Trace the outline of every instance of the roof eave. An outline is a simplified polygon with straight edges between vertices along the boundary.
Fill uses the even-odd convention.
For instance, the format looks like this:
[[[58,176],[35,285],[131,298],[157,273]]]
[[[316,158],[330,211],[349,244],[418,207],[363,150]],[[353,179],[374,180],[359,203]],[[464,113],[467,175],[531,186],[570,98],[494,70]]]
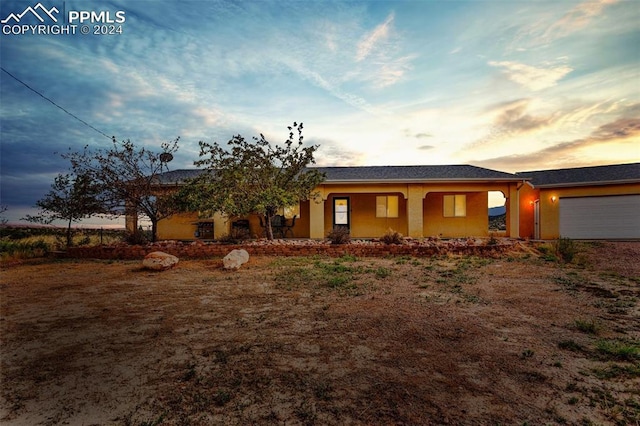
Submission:
[[[496,182],[517,183],[530,180],[529,178],[451,178],[447,179],[443,178],[439,178],[435,179],[335,179],[337,180],[328,179],[320,184],[376,184],[421,183],[492,183]]]
[[[624,180],[595,181],[585,182],[568,182],[549,184],[543,184],[537,185],[533,182],[534,187],[543,189],[548,188],[576,187],[577,186],[600,186],[621,184],[636,183],[640,183],[640,180],[636,179],[626,179]]]

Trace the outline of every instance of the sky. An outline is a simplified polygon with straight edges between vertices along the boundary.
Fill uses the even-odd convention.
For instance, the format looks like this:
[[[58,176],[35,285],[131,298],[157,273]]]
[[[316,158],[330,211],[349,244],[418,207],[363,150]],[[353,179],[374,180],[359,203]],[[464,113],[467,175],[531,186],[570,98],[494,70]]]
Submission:
[[[475,0],[375,1],[40,1],[1,1],[0,66],[0,204],[7,209],[2,216],[14,222],[33,211],[34,204],[47,193],[55,176],[69,168],[61,153],[89,148],[109,148],[111,136],[159,151],[160,143],[180,138],[180,148],[169,168],[192,168],[199,155],[198,141],[226,143],[236,133],[248,138],[262,134],[273,143],[285,142],[292,122],[303,122],[305,142],[320,145],[315,158],[318,166],[468,164],[509,172],[634,162],[640,161],[640,0],[550,1]],[[75,34],[32,33],[21,28],[28,24],[53,26],[76,25]],[[39,22],[29,8],[37,12],[44,22]],[[87,20],[80,22],[80,12],[86,12]],[[56,22],[42,12],[47,9]]]

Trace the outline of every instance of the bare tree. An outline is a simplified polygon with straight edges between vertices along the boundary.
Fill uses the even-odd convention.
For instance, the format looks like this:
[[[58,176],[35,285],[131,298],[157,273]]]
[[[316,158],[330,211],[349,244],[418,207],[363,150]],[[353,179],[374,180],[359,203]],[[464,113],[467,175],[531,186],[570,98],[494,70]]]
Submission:
[[[128,214],[145,216],[152,222],[152,238],[154,242],[157,238],[157,225],[160,220],[174,214],[175,210],[171,201],[172,197],[162,191],[159,179],[160,174],[168,170],[167,164],[178,149],[179,137],[173,141],[162,143],[160,152],[154,152],[144,147],[138,148],[129,140],[119,142],[113,137],[111,149],[91,151],[87,147],[81,152],[73,152],[62,156],[71,161],[72,170],[79,174],[88,176],[102,188],[105,209],[111,213],[117,215]]]
[[[8,206],[4,205],[0,205],[0,225],[5,225],[8,223],[8,219],[4,216],[4,213],[8,210]]]
[[[68,174],[58,174],[54,180],[50,191],[41,199],[36,202],[36,206],[41,210],[36,216],[28,215],[23,219],[34,222],[49,224],[57,220],[61,220],[67,222],[66,237],[66,244],[69,248],[72,244],[72,232],[71,227],[73,223],[96,214],[105,213],[104,200],[100,197],[103,193],[102,188],[91,180],[87,175],[76,175]]]

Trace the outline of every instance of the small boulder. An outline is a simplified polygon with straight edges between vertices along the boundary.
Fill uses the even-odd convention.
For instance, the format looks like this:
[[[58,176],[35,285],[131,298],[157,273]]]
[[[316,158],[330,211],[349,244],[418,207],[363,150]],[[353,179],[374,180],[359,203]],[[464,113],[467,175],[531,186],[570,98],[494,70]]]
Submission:
[[[247,251],[243,249],[234,249],[223,258],[223,264],[225,269],[239,269],[240,266],[245,263],[249,261],[249,255]]]
[[[161,271],[169,269],[173,267],[178,263],[179,259],[175,256],[160,251],[156,251],[150,253],[146,255],[143,261],[143,267],[148,269]]]

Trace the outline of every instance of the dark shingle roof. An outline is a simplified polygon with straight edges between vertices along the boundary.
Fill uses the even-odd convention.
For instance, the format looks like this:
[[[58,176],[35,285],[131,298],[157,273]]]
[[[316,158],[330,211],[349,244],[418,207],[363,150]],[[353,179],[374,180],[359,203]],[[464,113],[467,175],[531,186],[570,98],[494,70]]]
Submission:
[[[478,180],[498,180],[515,181],[523,179],[513,174],[488,169],[469,165],[421,165],[417,166],[373,166],[351,167],[321,167],[315,168],[327,175],[327,183],[336,182],[355,182],[420,181],[448,181],[455,180],[459,181]]]
[[[372,166],[350,167],[314,167],[314,169],[326,174],[326,183],[390,182],[457,181],[521,181],[523,177],[512,174],[469,165],[423,165],[421,166]],[[166,185],[182,183],[187,179],[195,177],[200,174],[203,170],[191,169],[185,169],[166,172],[159,176],[160,183]]]
[[[158,176],[159,183],[162,185],[167,185],[184,183],[186,180],[194,178],[201,174],[203,171],[199,169],[180,169],[178,170],[174,170],[163,173]]]
[[[574,168],[520,172],[516,173],[517,176],[531,179],[531,183],[536,187],[551,187],[583,185],[600,185],[629,182],[640,182],[640,163],[639,163]]]

